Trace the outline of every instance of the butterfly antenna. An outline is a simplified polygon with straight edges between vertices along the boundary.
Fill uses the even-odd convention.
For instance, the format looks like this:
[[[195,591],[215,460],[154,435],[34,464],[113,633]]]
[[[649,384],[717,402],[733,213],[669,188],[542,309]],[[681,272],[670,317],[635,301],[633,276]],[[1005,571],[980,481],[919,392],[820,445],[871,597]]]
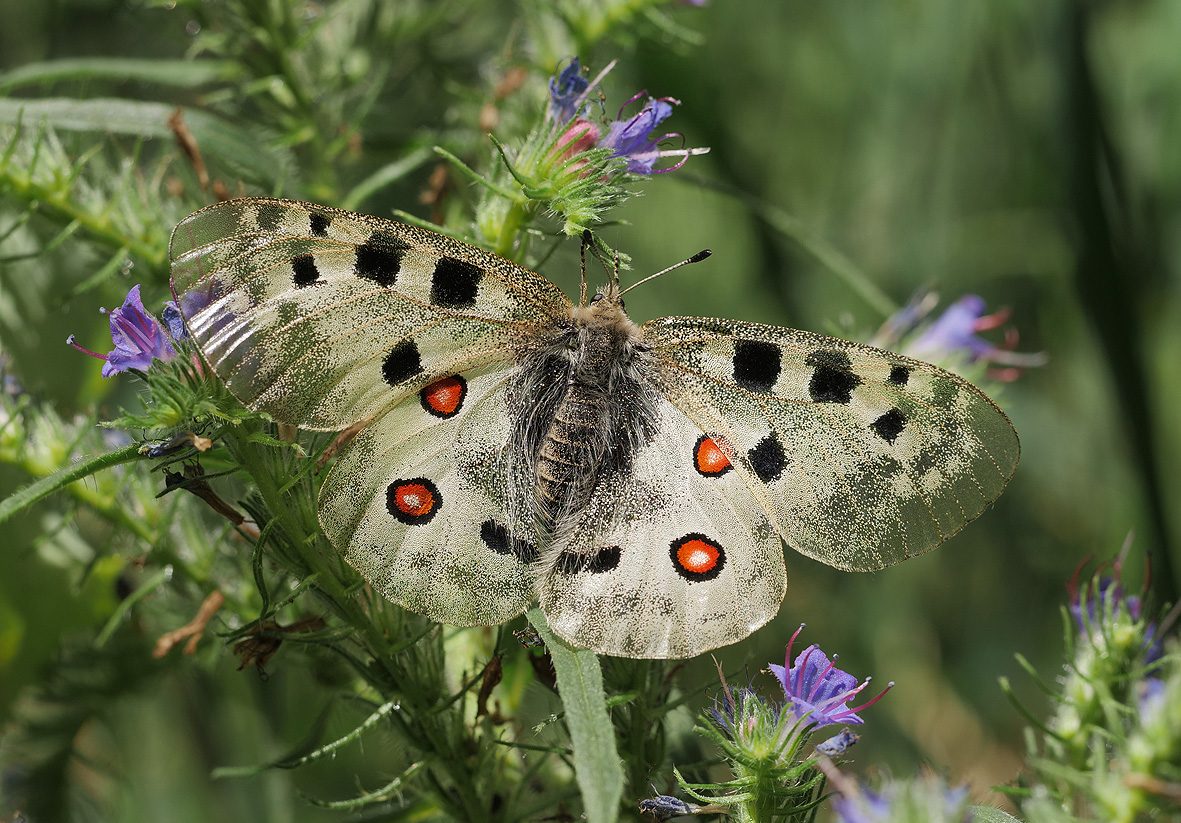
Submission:
[[[620,255],[617,249],[613,254],[614,262],[612,275],[613,285],[617,291],[619,287],[621,264]],[[622,291],[618,293],[622,296]]]
[[[704,249],[684,260],[646,277],[624,289],[620,292],[620,296],[640,285],[684,266],[700,262],[711,256],[712,252],[710,249]],[[617,259],[616,275],[618,278],[618,257]]]
[[[590,229],[584,229],[581,240],[580,253],[580,306],[585,306],[587,303],[587,281],[586,260],[587,248],[594,242]]]

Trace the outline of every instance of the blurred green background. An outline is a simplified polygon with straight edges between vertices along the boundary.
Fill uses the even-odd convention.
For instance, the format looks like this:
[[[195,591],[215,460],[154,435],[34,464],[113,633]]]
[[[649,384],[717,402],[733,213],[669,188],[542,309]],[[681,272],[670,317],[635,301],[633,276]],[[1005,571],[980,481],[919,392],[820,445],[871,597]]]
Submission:
[[[1172,403],[1181,397],[1181,303],[1177,299],[1181,236],[1181,5],[1171,0],[905,0],[901,2],[716,0],[703,8],[664,7],[673,29],[638,19],[582,58],[596,69],[615,56],[622,62],[605,84],[611,107],[641,88],[684,101],[667,125],[712,152],[646,184],[605,232],[647,274],[709,245],[713,260],[658,280],[628,296],[633,319],[680,314],[742,318],[867,339],[886,317],[841,275],[862,276],[899,306],[920,290],[935,289],[946,301],[977,292],[993,307],[1010,307],[1023,351],[1048,353],[1048,363],[993,391],[1021,434],[1024,461],[998,505],[937,552],[874,575],[839,574],[788,550],[789,592],[778,620],[720,658],[754,679],[799,623],[853,672],[899,685],[872,713],[856,753],[856,769],[910,774],[923,762],[971,784],[981,797],[1019,770],[1021,721],[996,684],[1009,675],[1037,711],[1045,707],[1012,658],[1019,651],[1051,675],[1060,656],[1065,582],[1085,555],[1108,559],[1134,531],[1130,579],[1136,582],[1149,552],[1158,603],[1177,591],[1181,440]],[[212,767],[262,761],[300,740],[334,686],[305,655],[278,656],[263,681],[215,642],[205,644],[196,659],[149,663],[150,634],[128,645],[118,672],[62,651],[86,646],[116,604],[115,583],[135,553],[109,525],[52,500],[7,526],[0,537],[0,722],[37,730],[48,752],[66,736],[80,753],[61,763],[55,787],[99,820],[335,820],[294,797],[292,788],[335,798],[355,790],[347,766],[213,782]],[[552,67],[577,45],[537,36],[538,3],[395,3],[345,53],[307,56],[320,135],[285,140],[258,89],[275,70],[244,46],[229,73],[199,84],[65,74],[54,82],[6,83],[32,62],[89,57],[182,58],[196,39],[245,24],[219,5],[0,1],[0,95],[17,98],[127,98],[235,112],[239,126],[258,114],[258,140],[279,143],[296,172],[257,178],[224,164],[214,171],[235,191],[337,199],[377,167],[438,141],[467,157],[487,152],[476,118],[511,65]],[[150,307],[166,297],[165,269],[145,258],[78,292],[108,258],[68,239],[44,255],[16,259],[52,240],[63,226],[37,216],[0,241],[0,347],[27,393],[69,418],[98,404],[100,419],[134,398],[126,382],[100,380],[95,363],[61,345],[68,332],[98,348],[106,324],[94,308],[117,305],[129,285],[142,281]],[[38,714],[30,694],[66,660],[76,689],[90,700],[76,715]],[[432,169],[428,163],[358,205],[374,215],[399,208],[430,217],[419,199]],[[146,188],[161,159],[185,165],[167,138],[144,141],[127,175]],[[98,144],[103,158],[129,157],[131,140],[63,129],[61,139],[72,156]],[[570,241],[543,269],[572,294],[577,282],[576,249]],[[313,29],[348,4],[299,4],[295,23]],[[0,232],[22,213],[25,200],[0,183]],[[713,684],[709,659],[695,661],[679,675],[689,688]],[[17,467],[0,465],[0,497],[30,479]],[[385,756],[379,740],[347,755],[360,768]],[[516,93],[541,106],[544,70]],[[186,210],[179,205],[146,234],[162,235]],[[329,164],[323,154],[333,141],[345,143]],[[514,134],[511,112],[494,130]]]

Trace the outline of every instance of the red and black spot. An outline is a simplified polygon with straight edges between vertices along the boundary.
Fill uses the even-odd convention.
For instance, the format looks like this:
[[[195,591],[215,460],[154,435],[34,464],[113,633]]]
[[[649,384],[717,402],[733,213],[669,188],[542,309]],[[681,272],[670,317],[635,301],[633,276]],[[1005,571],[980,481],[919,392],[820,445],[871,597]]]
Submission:
[[[699,474],[708,477],[720,477],[732,469],[731,461],[712,438],[703,434],[697,441],[694,447],[693,454],[694,467]]]
[[[430,303],[448,309],[469,308],[475,305],[479,285],[484,271],[476,265],[443,255],[438,261],[433,272],[430,296]]]
[[[391,234],[384,232],[374,232],[365,242],[356,247],[355,272],[356,276],[371,280],[384,287],[391,287],[396,281],[404,255],[410,247],[408,243]]]
[[[847,353],[839,350],[818,350],[809,354],[804,361],[814,369],[809,384],[809,392],[813,402],[833,402],[843,404],[850,404],[852,390],[862,383],[862,379],[853,372],[851,362]]]
[[[295,257],[292,261],[293,273],[293,283],[296,288],[303,288],[323,281],[319,281],[319,272],[313,256],[309,253]]]
[[[390,386],[395,387],[422,372],[420,353],[416,344],[413,339],[401,341],[394,346],[383,362],[382,371],[383,377]]]
[[[719,576],[726,563],[725,551],[720,544],[700,533],[689,533],[670,543],[670,557],[674,568],[679,575],[691,582],[700,582],[714,579]]]
[[[756,392],[767,393],[771,391],[779,377],[781,369],[781,352],[778,346],[769,342],[748,340],[736,340],[734,344],[734,355],[732,363],[734,380],[740,387]]]
[[[457,415],[462,408],[467,392],[467,384],[463,377],[456,374],[436,381],[423,388],[420,392],[420,400],[423,408],[432,415],[444,419],[452,418]]]
[[[436,485],[427,478],[415,478],[406,480],[396,480],[387,487],[387,509],[399,521],[408,525],[422,525],[429,522],[441,508],[442,499]]]

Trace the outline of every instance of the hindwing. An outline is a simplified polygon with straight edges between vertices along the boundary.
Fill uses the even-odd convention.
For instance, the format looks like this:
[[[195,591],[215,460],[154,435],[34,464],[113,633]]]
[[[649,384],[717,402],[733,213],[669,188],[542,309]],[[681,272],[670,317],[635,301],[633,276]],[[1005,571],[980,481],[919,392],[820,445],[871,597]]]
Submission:
[[[740,640],[776,616],[787,586],[781,536],[717,444],[668,401],[659,401],[656,411],[656,435],[636,453],[628,471],[618,471],[601,478],[586,508],[576,515],[567,533],[541,558],[548,571],[541,583],[540,602],[552,630],[574,644],[610,655],[646,658],[684,658]]]
[[[515,536],[517,530],[506,519],[505,447],[511,432],[504,392],[512,370],[499,366],[441,378],[399,404],[361,432],[345,447],[321,488],[319,503],[321,527],[350,563],[377,591],[396,603],[438,622],[464,626],[497,624],[520,614],[534,598],[528,564],[537,557],[533,544]]]

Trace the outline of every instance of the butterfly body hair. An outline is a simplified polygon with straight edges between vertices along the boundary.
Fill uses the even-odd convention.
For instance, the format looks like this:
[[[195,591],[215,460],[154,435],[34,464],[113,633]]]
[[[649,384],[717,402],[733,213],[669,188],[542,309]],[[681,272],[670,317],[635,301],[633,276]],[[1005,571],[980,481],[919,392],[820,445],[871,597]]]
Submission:
[[[600,479],[616,473],[628,473],[635,454],[655,436],[657,394],[653,379],[654,368],[639,327],[628,318],[616,294],[609,293],[588,305],[572,307],[569,315],[519,360],[522,367],[508,394],[515,427],[511,448],[510,498],[518,507],[516,528],[529,530],[542,548],[569,542],[576,515],[585,509]]]

